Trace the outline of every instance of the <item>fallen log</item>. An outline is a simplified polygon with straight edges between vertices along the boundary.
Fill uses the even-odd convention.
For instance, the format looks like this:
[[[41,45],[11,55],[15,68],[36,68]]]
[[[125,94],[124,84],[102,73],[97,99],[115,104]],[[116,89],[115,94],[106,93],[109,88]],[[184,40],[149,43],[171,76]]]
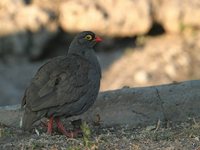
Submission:
[[[155,123],[159,120],[164,121],[168,121],[177,122],[184,121],[190,118],[200,117],[200,80],[192,80],[194,81],[189,81],[156,86],[133,88],[124,88],[117,90],[102,92],[99,95],[97,100],[93,106],[85,113],[79,116],[74,117],[77,118],[81,118],[87,121],[95,123],[99,123],[103,126],[126,125],[137,126],[150,125]],[[20,105],[13,106],[0,107],[0,123],[10,126],[19,127],[19,123],[23,112],[24,111],[20,109]]]

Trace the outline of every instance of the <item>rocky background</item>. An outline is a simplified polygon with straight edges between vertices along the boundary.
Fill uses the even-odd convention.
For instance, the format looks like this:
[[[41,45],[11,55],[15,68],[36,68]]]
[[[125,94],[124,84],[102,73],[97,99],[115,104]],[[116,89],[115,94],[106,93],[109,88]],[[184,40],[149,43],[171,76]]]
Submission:
[[[38,68],[46,59],[66,53],[70,42],[76,33],[85,30],[91,30],[103,37],[104,42],[97,47],[97,53],[102,66],[103,74],[101,89],[102,91],[121,88],[125,86],[129,86],[133,87],[160,84],[186,80],[199,79],[200,75],[200,19],[200,0],[194,0],[118,0],[43,0],[1,0],[0,3],[0,105],[16,104],[20,102],[22,96],[32,77]]]

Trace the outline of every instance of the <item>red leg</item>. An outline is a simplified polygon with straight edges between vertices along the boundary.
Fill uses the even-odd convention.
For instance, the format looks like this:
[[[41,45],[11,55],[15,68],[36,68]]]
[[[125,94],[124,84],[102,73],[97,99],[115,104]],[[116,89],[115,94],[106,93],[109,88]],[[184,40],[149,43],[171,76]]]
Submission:
[[[53,123],[53,118],[54,120],[53,116],[51,116],[48,122],[48,128],[47,133],[50,134],[52,133]]]
[[[60,118],[55,118],[57,126],[61,133],[66,136],[70,138],[76,137],[77,135],[78,134],[70,131],[67,131],[63,125],[60,120]]]

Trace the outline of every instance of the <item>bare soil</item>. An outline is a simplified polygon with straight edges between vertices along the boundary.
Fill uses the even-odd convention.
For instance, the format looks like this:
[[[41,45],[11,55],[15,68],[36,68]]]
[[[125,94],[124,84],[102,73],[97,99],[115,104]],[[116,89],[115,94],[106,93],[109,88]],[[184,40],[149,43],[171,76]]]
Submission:
[[[65,137],[66,136],[60,135],[56,130],[51,136],[46,134],[43,130],[38,136],[36,133],[25,133],[18,129],[9,127],[6,127],[2,125],[0,127],[0,149],[11,150],[21,150],[38,149],[47,150],[45,149],[54,150],[80,150],[85,149],[92,150],[96,149],[97,150],[122,150],[120,149],[129,150],[178,150],[200,150],[200,119],[196,119],[192,118],[194,119],[190,119],[186,122],[174,125],[170,124],[166,125],[160,124],[144,127],[132,128],[128,126],[107,128],[94,126],[86,127],[88,130],[83,132],[89,136],[78,137],[73,139]]]

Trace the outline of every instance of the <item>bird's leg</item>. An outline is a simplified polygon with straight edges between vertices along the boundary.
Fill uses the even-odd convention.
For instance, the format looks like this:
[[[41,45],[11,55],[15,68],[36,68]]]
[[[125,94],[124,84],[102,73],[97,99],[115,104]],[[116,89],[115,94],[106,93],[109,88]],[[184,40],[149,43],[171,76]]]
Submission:
[[[63,125],[60,120],[60,118],[55,118],[57,126],[61,133],[66,136],[70,138],[73,138],[77,136],[77,133],[71,131],[67,131]]]
[[[53,116],[51,116],[48,122],[48,128],[47,133],[50,134],[52,133],[53,123],[53,118],[54,120]]]

